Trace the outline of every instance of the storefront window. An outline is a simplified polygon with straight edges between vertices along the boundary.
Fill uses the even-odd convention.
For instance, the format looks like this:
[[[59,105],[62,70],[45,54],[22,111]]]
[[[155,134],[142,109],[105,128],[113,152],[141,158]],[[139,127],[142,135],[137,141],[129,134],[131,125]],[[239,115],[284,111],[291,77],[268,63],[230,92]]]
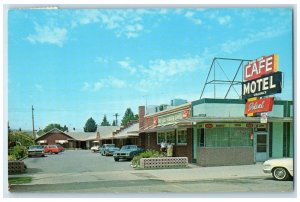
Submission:
[[[157,134],[157,144],[161,144],[162,141],[167,142],[169,142],[175,144],[175,135],[174,131],[169,131],[167,132],[161,132]]]
[[[165,137],[165,133],[158,133],[157,136],[157,144],[162,144],[160,143],[164,141],[165,142],[166,141]]]
[[[187,144],[187,130],[178,130],[177,135],[177,144]]]
[[[251,135],[253,132],[252,128],[212,128],[210,129],[206,129],[205,132],[205,146],[208,147],[226,147],[245,146],[252,146]]]

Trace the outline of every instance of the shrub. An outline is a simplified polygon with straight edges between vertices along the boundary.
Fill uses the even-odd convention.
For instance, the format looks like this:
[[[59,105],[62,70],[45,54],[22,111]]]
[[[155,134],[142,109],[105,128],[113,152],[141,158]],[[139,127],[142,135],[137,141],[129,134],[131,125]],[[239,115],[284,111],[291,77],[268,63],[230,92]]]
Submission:
[[[16,160],[16,156],[14,155],[9,155],[8,157],[8,161],[12,161]]]
[[[10,155],[13,156],[18,160],[25,157],[27,153],[27,148],[24,146],[16,145],[18,146],[16,146],[11,150]]]
[[[143,153],[141,153],[133,158],[132,161],[132,167],[134,167],[135,168],[140,166],[140,159],[143,158],[155,158],[162,157],[162,156],[159,151],[153,150],[148,150],[144,151]]]

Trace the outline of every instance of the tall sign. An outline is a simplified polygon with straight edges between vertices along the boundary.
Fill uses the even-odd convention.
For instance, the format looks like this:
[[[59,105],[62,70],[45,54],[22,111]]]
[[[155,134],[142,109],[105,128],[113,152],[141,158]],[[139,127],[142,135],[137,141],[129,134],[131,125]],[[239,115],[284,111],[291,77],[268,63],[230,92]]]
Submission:
[[[281,93],[282,89],[282,72],[278,71],[278,54],[274,54],[269,56],[265,56],[252,61],[245,65],[244,70],[244,78],[245,82],[242,83],[242,98],[248,100],[245,106],[245,115],[249,116],[253,116],[254,114],[259,113],[271,111],[273,106],[274,98],[266,98],[260,99],[256,98],[259,97],[276,94],[277,93]]]

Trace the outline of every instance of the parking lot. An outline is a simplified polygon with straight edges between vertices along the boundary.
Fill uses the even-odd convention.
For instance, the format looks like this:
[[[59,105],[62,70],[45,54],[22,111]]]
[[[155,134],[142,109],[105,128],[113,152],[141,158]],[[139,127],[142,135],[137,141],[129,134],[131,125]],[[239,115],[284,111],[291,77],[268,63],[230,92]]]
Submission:
[[[24,160],[25,164],[28,166],[27,173],[31,174],[42,173],[76,173],[91,172],[95,172],[104,171],[102,172],[111,171],[119,171],[132,170],[130,165],[130,161],[125,161],[115,162],[112,156],[101,156],[100,153],[94,153],[89,150],[67,150],[63,152],[58,154],[47,154],[46,157],[38,157],[28,158]]]

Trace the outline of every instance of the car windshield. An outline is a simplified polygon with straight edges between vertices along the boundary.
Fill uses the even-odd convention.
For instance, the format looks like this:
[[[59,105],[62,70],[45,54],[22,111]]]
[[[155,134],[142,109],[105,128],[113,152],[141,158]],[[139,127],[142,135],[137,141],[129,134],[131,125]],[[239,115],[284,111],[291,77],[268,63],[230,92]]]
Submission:
[[[123,145],[121,149],[124,150],[128,150],[135,149],[138,147],[134,145],[125,145],[124,147]]]
[[[113,144],[108,144],[110,145],[106,145],[106,147],[115,147],[115,145]]]
[[[35,146],[30,146],[29,149],[41,149],[45,148],[41,145],[33,145]]]

